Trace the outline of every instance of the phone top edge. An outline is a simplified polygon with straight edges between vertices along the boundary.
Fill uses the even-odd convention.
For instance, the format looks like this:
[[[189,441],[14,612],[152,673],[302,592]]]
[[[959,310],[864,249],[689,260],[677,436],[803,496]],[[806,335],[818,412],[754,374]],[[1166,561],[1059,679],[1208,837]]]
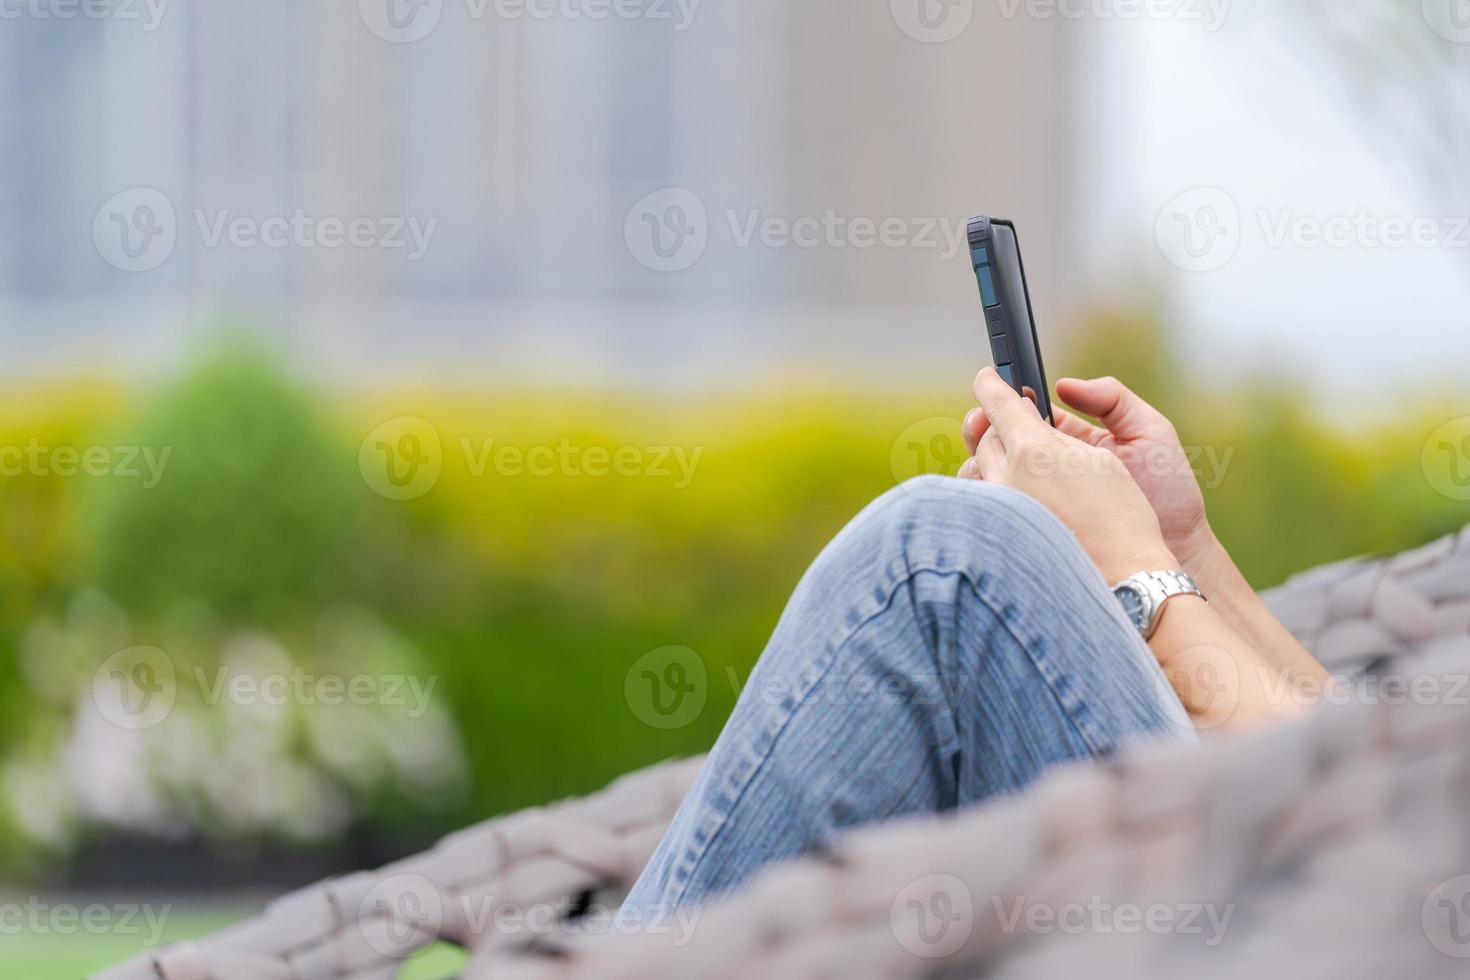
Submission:
[[[1013,220],[1002,218],[997,218],[981,214],[970,218],[967,225],[967,235],[972,251],[978,248],[983,247],[991,236],[992,227],[997,225],[1009,228],[1014,235],[1015,227]]]

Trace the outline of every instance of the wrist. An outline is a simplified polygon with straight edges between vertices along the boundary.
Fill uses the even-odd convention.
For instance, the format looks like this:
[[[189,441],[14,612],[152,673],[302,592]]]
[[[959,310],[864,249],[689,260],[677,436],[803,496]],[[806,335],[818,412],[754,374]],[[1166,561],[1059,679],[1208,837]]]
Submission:
[[[1169,550],[1176,556],[1182,569],[1198,580],[1208,578],[1208,573],[1224,552],[1223,546],[1215,535],[1207,520],[1202,519],[1184,534],[1175,537],[1168,541]]]
[[[1179,570],[1183,567],[1178,559],[1166,545],[1159,543],[1120,551],[1097,561],[1098,566],[1110,588],[1139,573]]]

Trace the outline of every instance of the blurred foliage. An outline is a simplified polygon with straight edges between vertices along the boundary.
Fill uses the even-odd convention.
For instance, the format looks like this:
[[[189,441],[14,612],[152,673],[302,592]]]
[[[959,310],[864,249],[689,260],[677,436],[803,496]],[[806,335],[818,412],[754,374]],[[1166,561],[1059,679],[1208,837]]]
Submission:
[[[269,355],[238,338],[225,341],[156,402],[127,440],[145,474],[137,479],[111,479],[103,482],[92,512],[90,554],[98,584],[134,609],[157,613],[181,603],[199,603],[230,621],[271,621],[292,610],[315,607],[339,590],[356,513],[350,454],[340,440],[321,425],[309,396],[289,380]]]
[[[1290,377],[1266,372],[1249,384],[1222,392],[1181,370],[1181,358],[1158,310],[1102,311],[1087,324],[1065,364],[1067,373],[1087,377],[1116,374],[1174,421],[1184,445],[1197,454],[1212,525],[1248,578],[1261,589],[1315,565],[1359,554],[1396,552],[1450,533],[1470,523],[1470,508],[1437,493],[1424,474],[1422,454],[1426,440],[1443,422],[1470,414],[1464,400],[1447,390],[1439,400],[1390,406],[1369,425],[1342,425],[1303,401]],[[1223,478],[1211,480],[1211,458],[1223,463]]]
[[[14,753],[32,737],[39,718],[18,670],[19,631],[58,611],[77,589],[98,584],[127,608],[139,643],[164,634],[183,608],[228,622],[299,638],[331,603],[372,608],[438,680],[435,696],[459,727],[471,776],[471,793],[437,814],[392,794],[366,803],[377,825],[428,835],[497,812],[593,789],[627,770],[710,746],[803,569],[852,514],[907,474],[892,467],[913,425],[955,426],[969,405],[967,393],[885,400],[851,393],[768,392],[697,404],[584,391],[456,393],[439,390],[311,395],[258,352],[228,346],[199,362],[125,428],[127,400],[106,388],[71,386],[27,393],[0,434],[0,444],[136,444],[173,447],[167,471],[156,488],[117,478],[0,478],[0,595],[6,628],[0,655],[0,748]],[[1101,315],[1066,356],[1048,361],[1054,374],[1118,373],[1173,417],[1187,445],[1210,449],[1228,465],[1208,496],[1215,527],[1253,581],[1263,587],[1325,560],[1417,545],[1467,522],[1465,506],[1436,494],[1421,470],[1420,453],[1430,432],[1455,413],[1446,405],[1403,406],[1371,431],[1336,427],[1271,382],[1223,394],[1191,389],[1149,312]],[[709,704],[691,725],[666,732],[644,725],[624,700],[624,677],[643,654],[671,644],[695,649],[709,670]],[[440,436],[442,473],[430,493],[402,503],[380,497],[359,468],[358,447],[379,424],[402,415],[428,420]],[[495,463],[495,451],[565,446],[635,452],[640,475],[591,475],[579,464],[542,477]],[[687,487],[668,448],[697,461]]]

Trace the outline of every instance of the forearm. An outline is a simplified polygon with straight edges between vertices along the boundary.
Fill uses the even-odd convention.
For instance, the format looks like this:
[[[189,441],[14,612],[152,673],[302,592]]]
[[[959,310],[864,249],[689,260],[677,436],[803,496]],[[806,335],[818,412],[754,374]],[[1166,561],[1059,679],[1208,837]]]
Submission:
[[[1281,623],[1244,577],[1228,553],[1207,524],[1188,541],[1175,544],[1173,549],[1183,567],[1195,580],[1221,618],[1268,664],[1278,670],[1295,688],[1311,691],[1330,678],[1329,674]]]
[[[1198,729],[1211,730],[1272,720],[1293,714],[1319,690],[1322,676],[1308,668],[1282,665],[1276,653],[1268,653],[1255,636],[1237,629],[1183,557],[1160,543],[1133,550],[1113,549],[1093,557],[1107,580],[1114,583],[1142,570],[1186,568],[1210,599],[1181,594],[1167,601],[1148,644],[1170,684]],[[1213,569],[1212,585],[1226,585],[1230,610],[1238,609],[1240,586],[1250,589],[1236,571],[1237,585]],[[1321,670],[1307,657],[1314,671]],[[1262,603],[1260,611],[1270,617]]]
[[[1195,596],[1179,596],[1168,602],[1149,646],[1197,728],[1208,731],[1272,721],[1295,714],[1307,700],[1302,686],[1316,682],[1290,677],[1237,632],[1211,604]]]

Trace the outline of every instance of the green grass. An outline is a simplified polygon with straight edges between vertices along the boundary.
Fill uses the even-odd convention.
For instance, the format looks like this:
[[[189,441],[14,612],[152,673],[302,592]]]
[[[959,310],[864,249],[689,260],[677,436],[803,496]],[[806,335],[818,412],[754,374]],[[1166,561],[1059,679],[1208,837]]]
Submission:
[[[137,928],[120,926],[115,932],[95,932],[62,928],[52,931],[14,931],[19,922],[0,920],[0,977],[17,980],[76,980],[142,953],[151,930],[139,919]],[[155,917],[164,921],[160,945],[204,937],[258,912],[261,904],[226,906],[211,904],[206,908],[191,909],[165,899]],[[452,976],[464,966],[468,955],[453,947],[442,944],[423,951],[408,962],[400,976],[406,980],[434,980]],[[51,909],[67,904],[83,907],[95,903],[116,907],[120,899],[80,900],[45,900]]]

